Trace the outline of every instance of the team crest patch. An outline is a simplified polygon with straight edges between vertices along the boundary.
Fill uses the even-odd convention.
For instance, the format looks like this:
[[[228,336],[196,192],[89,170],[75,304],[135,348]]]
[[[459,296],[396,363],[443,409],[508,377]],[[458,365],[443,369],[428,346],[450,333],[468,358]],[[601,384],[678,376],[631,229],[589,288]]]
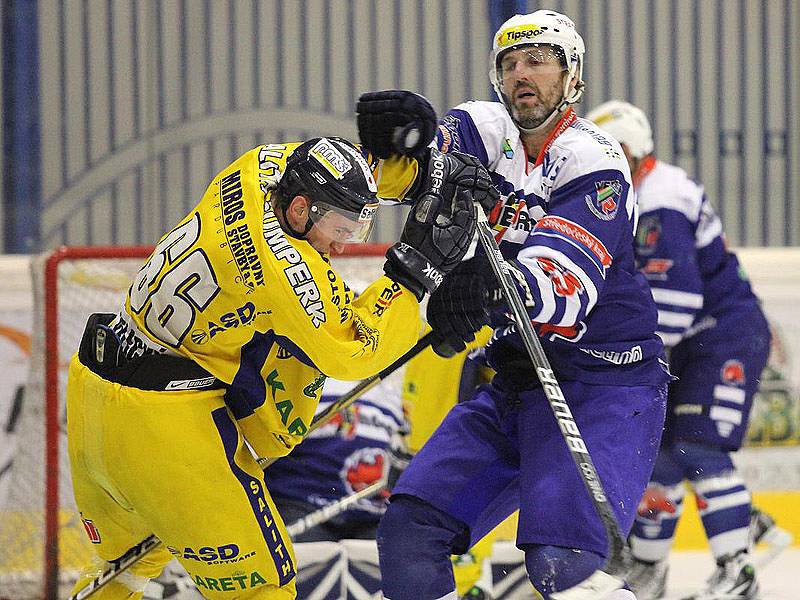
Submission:
[[[613,219],[616,215],[621,202],[622,184],[616,180],[603,180],[605,181],[595,182],[596,189],[595,194],[589,194],[585,195],[585,200],[588,207],[595,216],[602,220],[609,221]]]
[[[381,480],[385,469],[386,460],[384,451],[379,448],[367,447],[358,449],[345,459],[345,463],[340,475],[348,494],[356,493]],[[385,508],[385,494],[381,493],[372,499],[359,502],[357,508],[371,512],[382,512]]]
[[[661,233],[661,227],[659,218],[655,215],[647,215],[640,218],[635,237],[635,244],[640,255],[647,256],[653,253],[657,246]]]
[[[746,382],[744,365],[741,361],[734,359],[729,359],[723,365],[720,374],[722,382],[729,385],[743,386]]]

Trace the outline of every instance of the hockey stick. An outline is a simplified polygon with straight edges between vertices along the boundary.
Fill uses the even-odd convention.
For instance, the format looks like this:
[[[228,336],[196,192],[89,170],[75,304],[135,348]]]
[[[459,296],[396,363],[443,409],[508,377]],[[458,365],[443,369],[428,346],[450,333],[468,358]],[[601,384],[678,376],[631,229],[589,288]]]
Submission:
[[[378,373],[364,380],[313,418],[306,435],[312,431],[321,427],[333,419],[338,412],[348,407],[356,400],[410,360],[430,345],[433,339],[433,333],[429,332],[417,341],[413,347],[390,365]],[[121,557],[111,562],[108,568],[96,578],[70,597],[69,600],[84,600],[109,583],[152,550],[159,546],[161,542],[155,535],[152,535],[130,549]],[[273,463],[276,459],[270,459],[258,458],[259,465],[263,468]]]
[[[349,406],[355,401],[425,349],[432,343],[434,336],[432,330],[418,340],[414,346],[393,363],[375,375],[363,380],[348,392],[340,397],[326,408],[315,415],[310,424],[306,435],[330,422],[337,414]],[[264,468],[274,463],[278,458],[265,459],[261,458],[258,463]]]
[[[534,331],[528,314],[508,267],[502,255],[483,210],[477,207],[479,240],[512,313],[523,342],[535,369],[566,444],[592,502],[601,519],[609,541],[610,551],[604,570],[598,570],[577,586],[550,595],[555,600],[597,600],[624,585],[623,575],[630,561],[629,550],[607,498],[587,448],[539,340]]]
[[[386,486],[388,479],[388,472],[377,481],[359,491],[345,497],[337,501],[327,505],[299,519],[286,528],[291,538],[303,533],[316,526],[326,522],[350,508],[354,504],[362,499],[370,497],[377,493]]]

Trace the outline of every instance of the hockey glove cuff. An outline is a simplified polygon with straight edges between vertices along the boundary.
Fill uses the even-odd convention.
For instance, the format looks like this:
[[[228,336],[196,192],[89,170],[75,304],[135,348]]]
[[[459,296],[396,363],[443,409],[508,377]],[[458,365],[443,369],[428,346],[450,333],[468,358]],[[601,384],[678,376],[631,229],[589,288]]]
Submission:
[[[426,291],[432,293],[442,281],[444,276],[459,264],[469,247],[475,232],[477,220],[471,194],[466,190],[456,190],[452,197],[442,197],[441,187],[433,187],[422,196],[410,210],[399,242],[388,250],[384,269],[387,275],[413,291],[420,300]]]
[[[420,198],[433,189],[438,187],[438,192],[445,197],[450,197],[459,189],[467,190],[472,196],[474,201],[481,206],[487,215],[493,210],[500,198],[500,194],[493,184],[489,173],[476,157],[458,152],[443,153],[434,148],[428,148],[424,155],[419,158],[420,167],[418,176],[408,195],[412,198]]]

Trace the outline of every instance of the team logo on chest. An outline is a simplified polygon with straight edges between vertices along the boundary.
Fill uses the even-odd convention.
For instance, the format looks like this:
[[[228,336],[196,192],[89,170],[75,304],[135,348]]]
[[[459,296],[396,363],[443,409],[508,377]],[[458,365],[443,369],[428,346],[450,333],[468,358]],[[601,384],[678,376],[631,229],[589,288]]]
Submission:
[[[587,205],[592,213],[601,220],[610,221],[616,216],[621,200],[622,186],[620,182],[616,180],[606,180],[604,181],[595,182],[596,189],[594,194],[585,194],[585,200]]]

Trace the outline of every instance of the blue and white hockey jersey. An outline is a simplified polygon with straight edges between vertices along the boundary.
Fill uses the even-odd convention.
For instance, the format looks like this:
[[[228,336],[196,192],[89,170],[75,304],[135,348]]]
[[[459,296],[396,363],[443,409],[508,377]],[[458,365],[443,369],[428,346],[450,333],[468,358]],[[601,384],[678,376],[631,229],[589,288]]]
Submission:
[[[619,144],[589,121],[577,118],[571,109],[564,114],[538,156],[531,156],[524,146],[518,130],[502,103],[477,101],[458,105],[441,119],[436,142],[442,151],[456,150],[474,155],[488,168],[504,202],[490,215],[503,256],[513,261],[522,294],[551,363],[559,377],[591,383],[627,385],[660,384],[668,377],[658,360],[664,350],[655,332],[656,310],[644,277],[636,271],[633,243],[637,212],[629,168]],[[506,318],[494,323],[496,331],[487,349],[487,361],[503,376],[521,371],[527,355],[514,325]],[[519,376],[530,378],[530,371]]]
[[[649,281],[658,310],[658,333],[667,347],[673,347],[683,340],[710,329],[728,330],[737,336],[738,327],[726,327],[727,324],[752,322],[755,312],[760,322],[760,307],[735,255],[727,250],[720,221],[706,197],[702,185],[695,182],[681,168],[650,158],[643,165],[637,188],[640,216],[636,239],[637,266]]]
[[[401,382],[389,377],[367,392],[327,424],[311,432],[304,441],[295,448],[290,455],[276,462],[266,470],[266,477],[272,494],[276,497],[298,500],[319,507],[338,501],[378,481],[387,467],[387,453],[392,437],[406,427],[400,392]],[[337,518],[337,523],[376,523],[386,509],[388,493],[384,492],[359,501],[351,508]],[[356,382],[344,382],[328,378],[325,383],[317,413],[324,411],[328,406],[355,386]]]

